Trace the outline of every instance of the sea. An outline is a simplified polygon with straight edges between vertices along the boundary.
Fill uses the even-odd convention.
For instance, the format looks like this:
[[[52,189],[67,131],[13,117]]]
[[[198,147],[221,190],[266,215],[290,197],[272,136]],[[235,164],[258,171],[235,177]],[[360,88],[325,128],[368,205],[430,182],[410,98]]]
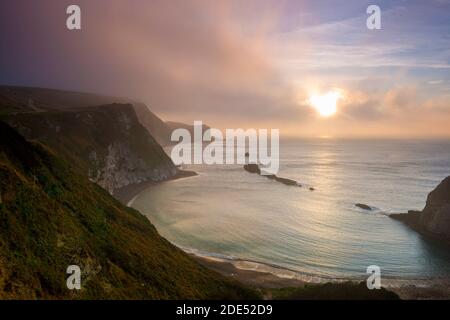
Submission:
[[[273,273],[283,277],[297,278],[309,281],[347,280],[367,277],[368,266],[378,266],[383,277],[395,279],[425,279],[450,278],[450,251],[440,243],[425,238],[400,222],[390,218],[389,214],[423,209],[428,195],[444,178],[450,175],[450,140],[346,140],[318,138],[314,139],[285,139],[280,141],[280,168],[278,176],[298,181],[303,187],[291,186],[245,171],[242,165],[186,165],[184,169],[196,171],[198,176],[164,182],[147,188],[133,199],[130,205],[145,214],[165,238],[189,253],[232,262],[239,268]],[[373,210],[362,210],[355,203],[368,204]]]

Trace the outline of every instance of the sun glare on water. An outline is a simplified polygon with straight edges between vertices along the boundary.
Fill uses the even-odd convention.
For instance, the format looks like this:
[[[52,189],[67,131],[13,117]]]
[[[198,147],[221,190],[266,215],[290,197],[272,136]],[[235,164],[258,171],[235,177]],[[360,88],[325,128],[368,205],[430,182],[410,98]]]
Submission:
[[[312,107],[323,117],[329,117],[333,115],[337,112],[337,101],[341,98],[341,94],[336,91],[331,91],[327,93],[322,95],[314,95],[309,98],[309,102]]]

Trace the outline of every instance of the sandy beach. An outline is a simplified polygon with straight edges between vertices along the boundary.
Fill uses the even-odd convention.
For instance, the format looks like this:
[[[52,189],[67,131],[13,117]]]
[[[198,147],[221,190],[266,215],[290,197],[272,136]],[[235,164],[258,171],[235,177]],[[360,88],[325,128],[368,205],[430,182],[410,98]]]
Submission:
[[[237,267],[230,262],[219,259],[207,257],[203,257],[196,255],[191,255],[202,265],[223,275],[234,279],[242,283],[256,288],[265,289],[296,288],[302,288],[306,285],[311,286],[322,284],[326,282],[305,281],[293,278],[281,277],[269,272],[241,269]],[[436,300],[447,300],[450,293],[450,279],[417,280],[397,279],[387,279],[383,287],[397,294],[401,299],[410,300]],[[328,282],[338,283],[344,281],[336,279]],[[361,281],[353,280],[356,283]]]
[[[236,280],[242,283],[256,288],[269,289],[292,288],[302,288],[306,285],[311,286],[323,284],[326,282],[308,281],[286,277],[281,277],[269,272],[241,269],[237,267],[230,262],[219,259],[207,257],[203,257],[196,255],[191,255],[202,265],[225,276]],[[382,286],[390,291],[395,292],[401,299],[410,300],[447,300],[450,293],[450,279],[411,280],[403,279],[387,279]],[[338,283],[345,281],[336,279],[328,282]],[[355,284],[360,281],[354,280]]]
[[[268,272],[249,270],[237,268],[233,263],[217,259],[207,257],[203,257],[195,255],[190,255],[193,257],[201,264],[208,268],[213,270],[223,275],[237,280],[247,285],[260,288],[273,288],[296,287],[302,287],[308,282],[296,279],[279,277],[272,273]]]

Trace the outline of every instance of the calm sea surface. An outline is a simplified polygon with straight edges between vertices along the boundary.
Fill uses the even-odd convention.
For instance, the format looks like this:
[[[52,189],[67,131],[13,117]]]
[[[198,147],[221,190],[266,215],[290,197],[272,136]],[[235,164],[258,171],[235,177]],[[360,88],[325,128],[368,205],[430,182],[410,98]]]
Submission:
[[[424,208],[427,194],[450,173],[450,141],[342,141],[322,139],[280,141],[280,176],[297,180],[306,187],[301,188],[289,186],[244,171],[241,166],[211,166],[199,165],[185,167],[200,174],[196,177],[165,182],[147,189],[134,199],[133,206],[147,216],[163,236],[176,245],[199,254],[258,262],[321,277],[357,277],[365,275],[367,265],[379,265],[384,276],[422,278],[450,275],[450,252],[436,244],[426,241],[419,235],[400,223],[389,218],[386,214]],[[354,203],[365,203],[375,208],[372,212],[356,208]],[[308,186],[313,186],[316,190],[311,192]]]

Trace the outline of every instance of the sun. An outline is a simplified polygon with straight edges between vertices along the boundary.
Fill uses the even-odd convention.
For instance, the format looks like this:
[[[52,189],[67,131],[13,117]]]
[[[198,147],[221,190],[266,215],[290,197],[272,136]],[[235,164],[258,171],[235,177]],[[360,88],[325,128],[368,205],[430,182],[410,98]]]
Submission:
[[[333,115],[337,112],[337,101],[343,96],[337,91],[331,91],[327,93],[322,95],[312,95],[309,99],[309,104],[318,112],[320,116],[325,117],[329,117]]]

